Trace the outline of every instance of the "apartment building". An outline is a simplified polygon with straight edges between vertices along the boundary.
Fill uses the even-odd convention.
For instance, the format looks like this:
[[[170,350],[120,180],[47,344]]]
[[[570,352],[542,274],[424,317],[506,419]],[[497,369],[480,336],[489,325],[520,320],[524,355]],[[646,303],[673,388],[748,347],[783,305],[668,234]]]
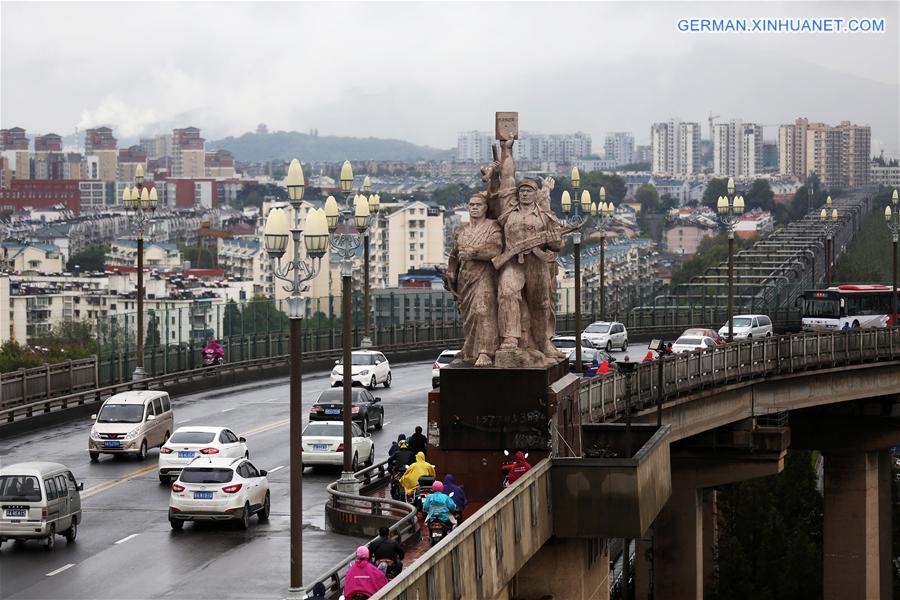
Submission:
[[[372,287],[397,287],[400,276],[414,269],[429,267],[444,263],[444,208],[429,205],[423,202],[415,202],[383,204],[370,232],[370,280]]]
[[[700,124],[695,122],[683,122],[679,119],[673,118],[665,122],[655,123],[651,126],[651,172],[655,174],[682,175],[695,174],[699,172],[700,164]]]
[[[824,123],[810,123],[804,118],[798,118],[794,124],[782,125],[779,129],[779,168],[782,175],[790,175],[802,179],[815,172],[826,187],[853,187],[867,185],[870,181],[871,128],[867,125],[855,125],[846,120],[834,127]]]
[[[134,145],[126,149],[121,149],[118,153],[118,162],[117,181],[126,182],[134,182],[136,170],[139,165],[147,176],[147,162],[148,158],[145,149],[140,145]]]
[[[883,166],[876,164],[872,164],[870,170],[870,183],[874,185],[894,187],[900,187],[900,165],[887,165]]]
[[[182,264],[182,257],[175,243],[159,242],[144,239],[144,267],[152,270],[170,270],[180,268]],[[137,241],[132,239],[116,239],[111,243],[109,252],[105,255],[105,264],[107,268],[125,267],[135,269],[137,264]]]
[[[806,141],[806,136],[809,123],[807,118],[797,118],[793,124],[787,124],[779,126],[779,138],[778,142],[779,152],[779,172],[783,175],[792,175],[799,179],[803,179],[807,176]]]
[[[740,119],[731,119],[728,123],[715,123],[713,133],[713,174],[720,176],[751,177],[761,173],[763,165],[763,148],[762,127],[754,123],[745,123]]]
[[[605,158],[610,161],[616,166],[633,163],[635,147],[633,134],[629,132],[611,132],[606,135],[604,143]]]
[[[810,123],[807,129],[806,142],[806,176],[816,173],[824,186],[828,188],[841,187],[842,183],[841,151],[842,143],[842,132],[823,123]]]
[[[108,127],[100,127],[85,130],[85,157],[96,157],[97,165],[96,173],[93,169],[85,174],[85,178],[95,178],[104,181],[116,181],[118,174],[118,159],[117,140],[112,134],[112,129]]]
[[[572,134],[545,134],[521,132],[513,148],[513,156],[516,161],[529,161],[565,164],[573,164],[575,160],[589,156],[592,152],[592,139],[590,135],[580,132]],[[479,164],[487,164],[493,161],[491,147],[496,141],[493,133],[474,131],[458,133],[457,160],[472,162]]]
[[[836,127],[841,133],[841,178],[843,186],[854,187],[868,185],[870,180],[871,126],[861,126],[852,124],[848,121],[843,121]]]
[[[205,167],[206,169],[205,176],[218,179],[225,179],[234,178],[235,174],[235,162],[232,154],[227,150],[221,149],[205,154]]]
[[[475,131],[458,132],[458,140],[456,161],[469,161],[478,164],[487,164],[492,160],[491,145],[494,141],[492,133]]]
[[[217,246],[218,266],[224,270],[226,276],[236,279],[253,282],[253,294],[270,294],[272,285],[270,263],[270,259],[263,246],[264,241],[260,238],[241,238],[237,239],[217,239]]]
[[[9,188],[0,189],[0,207],[8,207],[18,210],[29,208],[51,207],[60,204],[77,215],[80,211],[80,199],[79,182],[75,180],[46,180],[24,179],[15,178],[10,183]]]
[[[33,243],[25,243],[14,241],[8,241],[0,243],[0,261],[6,269],[22,274],[49,273],[61,273],[65,270],[64,259],[59,247],[51,244]]]
[[[0,129],[0,152],[7,161],[7,168],[13,170],[15,179],[31,179],[29,147],[29,140],[26,135],[26,130],[20,127],[14,127],[7,129]]]
[[[206,177],[205,144],[205,139],[200,136],[200,130],[194,126],[181,129],[174,129],[172,136],[172,176],[179,178],[201,178]]]

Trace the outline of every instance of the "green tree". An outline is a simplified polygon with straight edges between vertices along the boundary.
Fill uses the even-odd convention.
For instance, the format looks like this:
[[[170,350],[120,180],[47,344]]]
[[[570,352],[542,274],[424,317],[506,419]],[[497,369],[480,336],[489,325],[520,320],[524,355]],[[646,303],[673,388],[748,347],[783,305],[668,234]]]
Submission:
[[[150,348],[154,348],[159,347],[161,336],[159,326],[159,319],[155,310],[151,309],[148,312],[148,316],[147,331],[144,342],[145,347]]]
[[[87,271],[92,272],[104,270],[105,262],[105,254],[109,249],[109,245],[91,245],[78,253],[71,255],[66,265],[67,272],[76,272]]]
[[[240,209],[250,206],[255,206],[261,209],[264,200],[269,197],[279,200],[287,200],[288,197],[286,189],[274,184],[258,184],[254,185],[245,185],[237,194],[232,204],[233,208]]]
[[[669,194],[664,194],[660,199],[660,208],[665,212],[678,207],[679,203],[678,199],[673,196]]]
[[[748,191],[744,193],[746,209],[751,210],[757,208],[771,212],[775,210],[774,193],[771,189],[768,180],[762,179],[755,179]]]
[[[702,205],[711,208],[715,210],[717,206],[717,202],[719,197],[727,194],[727,178],[714,178],[709,181],[703,195]]]
[[[872,199],[873,211],[864,219],[861,230],[855,237],[844,255],[838,259],[836,271],[833,278],[835,282],[846,283],[882,283],[890,285],[892,278],[892,245],[890,231],[884,222],[883,209],[890,198],[891,188],[883,187]]]
[[[241,329],[241,316],[239,308],[234,300],[229,300],[226,304],[223,319],[223,335],[226,337],[230,337],[236,335],[240,335]]]
[[[183,261],[189,261],[193,268],[216,268],[218,259],[216,251],[201,244],[188,246],[184,244],[177,244]]]
[[[692,277],[703,275],[708,268],[715,266],[727,260],[728,256],[728,242],[726,234],[720,234],[716,236],[706,238],[701,241],[695,254],[683,262],[680,268],[674,272],[671,280],[673,285],[690,282]],[[735,253],[744,248],[749,246],[753,243],[736,237],[734,247]]]
[[[23,346],[14,340],[9,340],[0,347],[0,372],[5,373],[11,372],[23,368],[30,368],[40,366],[45,362],[41,356],[25,346]]]
[[[641,206],[641,213],[649,213],[658,212],[660,205],[659,196],[655,186],[648,183],[647,184],[643,184],[635,191],[635,199]]]

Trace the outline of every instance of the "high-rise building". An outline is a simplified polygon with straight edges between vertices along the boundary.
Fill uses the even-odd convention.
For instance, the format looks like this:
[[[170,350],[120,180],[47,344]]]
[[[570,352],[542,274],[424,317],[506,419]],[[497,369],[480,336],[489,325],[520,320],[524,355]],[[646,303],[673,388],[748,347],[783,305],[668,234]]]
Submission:
[[[606,159],[612,161],[616,166],[621,165],[630,164],[634,162],[634,153],[635,147],[633,135],[629,132],[614,132],[606,134],[604,145]]]
[[[795,124],[781,126],[779,130],[779,168],[782,175],[792,175],[802,179],[815,172],[826,187],[853,187],[867,185],[870,180],[871,128],[867,125],[855,125],[843,120],[836,128],[823,123],[810,123],[802,118],[796,120]]]
[[[371,284],[373,288],[396,287],[399,281],[399,276],[406,273],[410,270],[442,264],[444,260],[444,213],[442,208],[415,201],[407,203],[397,203],[383,204],[372,224],[370,232],[371,256]]]
[[[575,160],[590,156],[592,149],[592,140],[590,135],[580,132],[572,134],[545,134],[521,132],[513,148],[513,156],[516,161],[529,161],[552,162],[563,164],[573,164]],[[494,135],[487,132],[470,131],[458,133],[457,160],[474,162],[478,164],[486,164],[492,161],[491,145],[495,142]]]
[[[232,154],[229,150],[220,149],[205,155],[206,176],[216,178],[233,178],[235,175],[235,162]]]
[[[51,133],[35,137],[35,151],[33,156],[31,172],[34,179],[64,179],[63,172],[63,168],[64,158],[61,152],[62,146],[62,137],[56,134]]]
[[[836,127],[841,133],[841,177],[843,185],[849,187],[866,186],[870,180],[871,129],[869,125],[861,126],[852,124],[848,121],[843,121]]]
[[[200,130],[194,126],[181,129],[174,129],[172,136],[172,177],[202,178],[206,175],[205,154],[205,139],[200,136]]]
[[[85,157],[96,156],[98,166],[96,178],[105,181],[115,181],[118,173],[117,156],[117,139],[113,137],[111,128],[103,127],[87,129],[85,133]]]
[[[636,163],[652,163],[652,146],[648,145],[639,145],[635,147],[633,161]]]
[[[726,123],[715,123],[713,133],[713,173],[722,176],[734,176],[745,177],[754,176],[761,172],[763,161],[763,150],[762,129],[760,125],[752,123],[744,123],[739,119],[732,119]]]
[[[29,148],[29,140],[26,135],[26,130],[19,127],[14,127],[9,129],[0,129],[0,151],[7,160],[8,167],[15,171],[14,176],[17,179],[31,179]]]
[[[841,154],[842,136],[841,131],[824,123],[809,123],[806,133],[806,175],[816,173],[824,186],[829,188],[842,186],[841,170]]]
[[[807,129],[809,124],[807,118],[797,118],[794,124],[786,124],[779,127],[779,172],[783,175],[792,175],[800,179],[805,178],[807,173],[806,140]]]
[[[494,140],[492,134],[487,132],[471,131],[458,133],[458,142],[456,160],[461,161],[471,161],[477,164],[486,164],[492,160],[491,148],[491,144]]]
[[[118,166],[117,181],[133,182],[137,167],[141,166],[147,176],[147,155],[142,145],[134,145],[126,149],[121,149],[118,153]]]
[[[700,127],[698,122],[683,122],[679,119],[674,118],[664,122],[653,124],[651,128],[651,170],[654,174],[685,175],[695,174],[699,172],[700,158]]]

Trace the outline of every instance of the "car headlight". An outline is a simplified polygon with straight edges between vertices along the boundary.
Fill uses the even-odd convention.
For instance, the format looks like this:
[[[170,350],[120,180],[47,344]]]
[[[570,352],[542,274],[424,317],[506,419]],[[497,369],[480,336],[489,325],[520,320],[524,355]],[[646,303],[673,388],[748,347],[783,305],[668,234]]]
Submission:
[[[91,438],[99,438],[99,434],[95,426],[92,426],[92,427],[89,434]]]
[[[359,372],[359,375],[363,376],[368,374],[368,370],[363,370]]]
[[[127,440],[131,440],[135,438],[138,434],[140,429],[139,427],[132,430],[127,434],[126,435],[124,439]]]

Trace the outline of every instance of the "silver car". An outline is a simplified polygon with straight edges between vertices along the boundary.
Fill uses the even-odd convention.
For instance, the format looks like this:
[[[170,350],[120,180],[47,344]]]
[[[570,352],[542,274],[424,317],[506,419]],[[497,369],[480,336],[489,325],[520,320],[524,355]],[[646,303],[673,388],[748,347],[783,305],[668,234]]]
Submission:
[[[41,539],[46,550],[53,550],[56,535],[64,535],[69,542],[75,541],[82,516],[80,492],[83,488],[83,483],[77,483],[71,471],[63,464],[48,462],[26,462],[3,467],[0,472],[0,544],[10,539],[20,541],[31,539]]]

